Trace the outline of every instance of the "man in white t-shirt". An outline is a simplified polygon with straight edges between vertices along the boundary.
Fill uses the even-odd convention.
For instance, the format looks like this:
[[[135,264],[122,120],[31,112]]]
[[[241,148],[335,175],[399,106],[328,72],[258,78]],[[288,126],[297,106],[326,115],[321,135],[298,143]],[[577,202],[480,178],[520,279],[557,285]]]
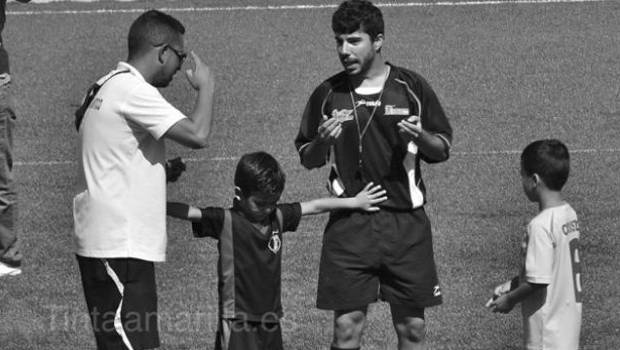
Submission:
[[[578,350],[582,313],[582,293],[579,248],[580,231],[578,218],[572,207],[562,199],[561,190],[567,180],[569,173],[569,154],[565,145],[557,140],[540,140],[532,143],[525,148],[521,157],[521,171],[523,188],[529,200],[539,203],[540,212],[529,223],[522,245],[523,265],[519,276],[494,290],[494,299],[487,304],[495,312],[508,313],[516,303],[521,302],[524,328],[524,347],[529,350]]]
[[[151,10],[138,17],[131,26],[128,37],[128,61],[119,63],[116,69],[98,81],[96,90],[87,96],[80,115],[76,114],[80,145],[80,189],[74,200],[74,215],[77,255],[85,296],[94,331],[98,349],[151,349],[159,347],[159,337],[157,327],[157,297],[153,262],[165,261],[166,241],[165,213],[166,201],[165,138],[192,148],[206,147],[211,125],[214,84],[209,68],[192,52],[194,67],[185,71],[188,81],[198,93],[193,112],[187,117],[163,98],[158,89],[167,86],[186,58],[183,35],[186,29],[177,19],[159,11]]]

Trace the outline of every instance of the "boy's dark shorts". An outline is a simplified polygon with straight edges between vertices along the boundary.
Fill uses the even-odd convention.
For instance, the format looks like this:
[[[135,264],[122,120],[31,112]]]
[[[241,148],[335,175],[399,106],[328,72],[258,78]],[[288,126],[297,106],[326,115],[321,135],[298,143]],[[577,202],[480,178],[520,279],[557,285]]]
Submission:
[[[129,349],[128,342],[134,350],[158,348],[160,344],[158,332],[156,284],[153,262],[129,258],[121,258],[107,259],[82,257],[78,255],[77,259],[80,270],[86,301],[97,344],[97,349],[114,350],[122,350]],[[120,319],[114,320],[118,313]]]
[[[216,337],[215,350],[282,350],[283,348],[281,328],[279,323],[272,323],[254,322],[242,320],[221,319]]]
[[[364,307],[380,298],[389,303],[415,308],[423,308],[443,303],[435,266],[430,222],[423,208],[409,211],[391,211],[385,208],[373,213],[353,211],[339,211],[332,213],[324,233],[319,275],[317,298],[317,307],[321,309],[334,310],[346,310]]]

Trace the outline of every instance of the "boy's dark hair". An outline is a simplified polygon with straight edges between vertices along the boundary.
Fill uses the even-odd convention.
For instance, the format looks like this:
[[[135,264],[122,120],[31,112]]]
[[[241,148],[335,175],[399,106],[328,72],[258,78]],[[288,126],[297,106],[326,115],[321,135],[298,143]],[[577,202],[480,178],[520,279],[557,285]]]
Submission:
[[[555,191],[560,191],[568,179],[570,166],[570,159],[568,149],[561,141],[554,139],[537,140],[529,144],[523,151],[521,155],[521,167],[525,174],[529,176],[537,173],[548,188]]]
[[[169,44],[177,39],[181,35],[185,34],[185,28],[182,23],[173,17],[167,14],[157,10],[149,10],[138,17],[131,25],[128,36],[128,55],[130,59],[149,49],[150,47],[165,44]]]
[[[285,175],[283,171],[275,158],[266,152],[260,151],[243,155],[239,161],[235,173],[234,182],[235,186],[239,187],[245,196],[249,196],[256,193],[267,194],[278,194],[282,193],[285,183]]]
[[[366,32],[374,41],[378,34],[384,34],[384,23],[382,14],[379,8],[378,8],[369,1],[363,0],[345,0],[338,8],[333,15],[332,20],[332,28],[334,33],[339,34],[349,34],[359,30]]]

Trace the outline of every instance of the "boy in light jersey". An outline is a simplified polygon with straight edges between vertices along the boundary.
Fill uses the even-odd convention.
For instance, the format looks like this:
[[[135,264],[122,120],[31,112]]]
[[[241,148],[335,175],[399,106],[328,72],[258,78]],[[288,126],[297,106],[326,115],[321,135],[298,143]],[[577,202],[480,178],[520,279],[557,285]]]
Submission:
[[[264,152],[255,152],[243,156],[238,163],[235,175],[235,198],[231,209],[211,207],[201,209],[181,203],[168,203],[168,215],[191,221],[195,237],[211,237],[218,240],[219,259],[218,265],[219,322],[215,350],[278,350],[283,348],[279,321],[282,315],[281,297],[281,261],[282,233],[296,230],[302,216],[321,213],[336,209],[350,211],[370,212],[380,210],[376,205],[387,198],[380,186],[369,183],[354,197],[344,198],[326,198],[288,204],[278,203],[285,184],[285,175],[278,163],[272,156]]]
[[[578,246],[580,237],[579,224],[576,214],[572,207],[562,199],[561,190],[567,180],[569,173],[569,154],[565,145],[557,140],[540,140],[532,143],[525,148],[521,156],[521,173],[523,188],[529,200],[539,204],[539,214],[530,221],[522,243],[523,263],[520,275],[512,280],[496,287],[493,299],[486,304],[493,312],[508,313],[518,302],[522,304],[525,348],[529,350],[565,350],[578,349],[582,314],[582,293],[580,259]]]

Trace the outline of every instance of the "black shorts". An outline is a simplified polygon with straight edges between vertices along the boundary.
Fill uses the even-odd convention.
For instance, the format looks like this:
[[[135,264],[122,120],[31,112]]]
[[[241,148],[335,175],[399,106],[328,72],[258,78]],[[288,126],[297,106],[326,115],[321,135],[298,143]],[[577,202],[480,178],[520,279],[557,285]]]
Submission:
[[[255,322],[240,320],[220,319],[215,346],[215,350],[283,350],[281,328],[279,323],[271,323]]]
[[[136,350],[157,348],[160,344],[158,332],[157,305],[157,299],[154,268],[153,262],[129,258],[121,258],[107,259],[82,257],[78,255],[77,258],[80,270],[85,297],[97,344],[97,350],[122,350],[131,349]]]
[[[405,212],[391,211],[384,209],[377,212],[337,211],[332,214],[325,230],[320,265],[317,298],[317,307],[321,309],[334,310],[348,310],[364,307],[380,298],[391,304],[417,308],[423,308],[443,303],[435,266],[430,223],[424,209],[419,209]]]

